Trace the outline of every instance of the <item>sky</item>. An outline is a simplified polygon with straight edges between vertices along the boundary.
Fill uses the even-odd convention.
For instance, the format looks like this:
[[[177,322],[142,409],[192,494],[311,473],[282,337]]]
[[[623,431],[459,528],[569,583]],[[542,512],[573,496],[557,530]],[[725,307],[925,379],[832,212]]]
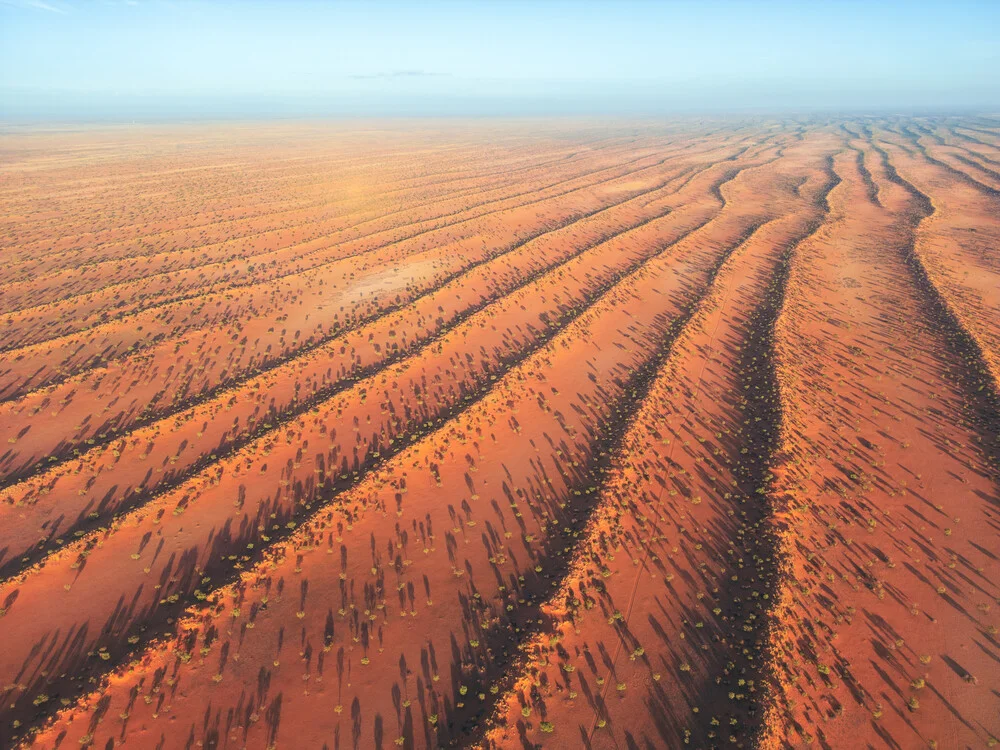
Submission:
[[[696,1],[587,0],[350,2],[297,0],[0,0],[0,120],[105,120],[356,115],[641,115],[767,111],[1000,111],[1000,0],[934,2],[709,0]]]

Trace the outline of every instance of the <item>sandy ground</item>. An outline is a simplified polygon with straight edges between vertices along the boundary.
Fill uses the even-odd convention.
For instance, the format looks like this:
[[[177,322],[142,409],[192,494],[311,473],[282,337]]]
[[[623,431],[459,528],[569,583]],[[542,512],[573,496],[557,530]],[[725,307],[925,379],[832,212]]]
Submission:
[[[0,135],[0,227],[5,263],[0,274],[0,678],[0,740],[5,747],[757,747],[985,747],[1000,736],[1000,650],[997,639],[1000,472],[1000,125],[972,117],[793,122],[559,123],[331,123],[8,131]]]

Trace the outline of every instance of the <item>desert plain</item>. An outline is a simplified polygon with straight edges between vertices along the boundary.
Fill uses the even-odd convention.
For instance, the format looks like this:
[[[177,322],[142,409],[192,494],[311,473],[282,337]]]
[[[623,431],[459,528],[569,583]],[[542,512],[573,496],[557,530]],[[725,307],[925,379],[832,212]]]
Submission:
[[[0,137],[0,738],[4,748],[877,748],[987,748],[1000,741],[1000,120],[986,117],[866,117],[647,122],[446,120],[5,128]]]

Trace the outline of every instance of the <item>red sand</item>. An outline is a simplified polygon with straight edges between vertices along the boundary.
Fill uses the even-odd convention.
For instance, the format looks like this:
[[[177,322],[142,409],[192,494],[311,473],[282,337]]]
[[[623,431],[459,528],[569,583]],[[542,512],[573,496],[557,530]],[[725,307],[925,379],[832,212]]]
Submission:
[[[328,124],[8,133],[2,136],[0,310],[7,325],[0,355],[0,642],[0,737],[4,746],[189,747],[685,746],[982,747],[1000,734],[1000,650],[997,643],[1000,314],[996,172],[1000,131],[970,119],[875,122],[637,125],[461,123],[383,125],[364,131]]]

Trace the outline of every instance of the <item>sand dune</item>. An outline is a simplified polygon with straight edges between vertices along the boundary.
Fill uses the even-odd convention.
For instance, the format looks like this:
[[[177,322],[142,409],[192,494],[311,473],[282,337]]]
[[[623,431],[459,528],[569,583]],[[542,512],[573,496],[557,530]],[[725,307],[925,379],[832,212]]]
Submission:
[[[0,134],[0,320],[0,743],[5,747],[495,747],[984,747],[1000,739],[1000,130],[986,119],[946,117],[602,124],[596,122],[216,125]]]

